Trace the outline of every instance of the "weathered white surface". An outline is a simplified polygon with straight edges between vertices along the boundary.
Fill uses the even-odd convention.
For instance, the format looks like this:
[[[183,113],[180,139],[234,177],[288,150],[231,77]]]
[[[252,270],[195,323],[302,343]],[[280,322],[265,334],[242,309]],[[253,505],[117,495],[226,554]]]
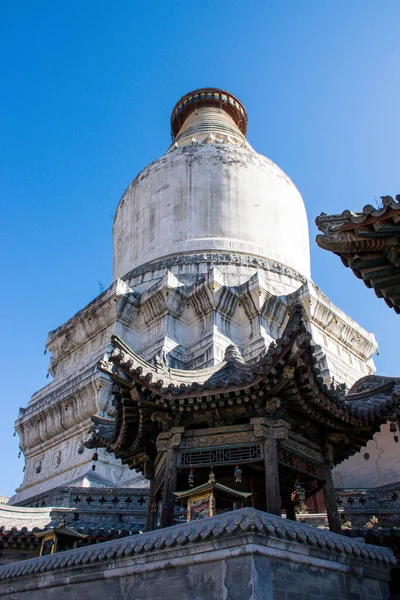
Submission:
[[[374,366],[370,356],[376,351],[376,339],[337,308],[313,283],[290,272],[276,273],[266,266],[264,271],[243,266],[240,276],[233,267],[222,272],[219,267],[210,267],[205,275],[197,277],[197,283],[185,285],[186,276],[183,271],[178,279],[169,269],[152,287],[140,294],[137,314],[132,320],[134,350],[150,361],[155,354],[167,353],[170,366],[187,369],[203,368],[222,361],[226,347],[234,342],[246,361],[256,357],[283,334],[292,306],[299,303],[303,305],[314,342],[319,348],[320,368],[327,382],[334,377],[337,382],[344,382],[350,387],[360,376],[374,373]],[[138,277],[138,289],[142,284]]]
[[[399,443],[394,442],[394,434],[389,431],[389,425],[385,424],[381,428],[379,432],[375,434],[373,439],[356,455],[350,459],[346,460],[333,471],[334,483],[336,488],[375,488],[399,482],[400,476],[400,452]],[[369,458],[364,458],[365,454],[369,454]]]
[[[247,147],[241,148],[233,144],[201,144],[181,147],[169,152],[144,169],[133,182],[121,199],[114,222],[114,278],[120,277],[141,264],[170,255],[188,252],[221,250],[251,254],[275,260],[295,269],[305,276],[310,277],[308,224],[303,199],[294,184],[276,164]]]
[[[245,145],[250,147],[245,137],[236,124],[232,117],[224,110],[214,106],[199,106],[196,110],[187,116],[174,140],[170,150],[172,150],[179,146],[192,145],[196,142],[209,144],[222,143],[237,144],[241,146]]]
[[[17,494],[10,499],[10,504],[26,502],[33,497],[60,486],[69,485],[87,487],[117,486],[124,487],[144,487],[148,484],[141,476],[131,471],[104,450],[99,450],[99,459],[96,464],[96,471],[92,470],[93,451],[86,449],[83,444],[91,424],[90,417],[94,414],[113,414],[112,397],[110,393],[110,383],[98,371],[97,364],[107,348],[112,333],[123,334],[126,327],[126,319],[130,317],[135,296],[124,282],[119,280],[87,306],[59,328],[49,334],[47,345],[52,354],[50,361],[50,370],[55,380],[34,395],[26,408],[21,408],[16,426],[26,463],[23,483],[17,490]]]

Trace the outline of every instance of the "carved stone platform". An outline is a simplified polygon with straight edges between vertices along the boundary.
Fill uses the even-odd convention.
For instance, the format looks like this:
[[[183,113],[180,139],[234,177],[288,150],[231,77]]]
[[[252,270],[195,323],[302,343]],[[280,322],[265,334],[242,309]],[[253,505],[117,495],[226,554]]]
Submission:
[[[389,573],[396,561],[391,550],[373,546],[332,533],[270,515],[250,508],[246,508],[219,516],[83,548],[13,564],[0,568],[0,596],[16,600],[36,600],[84,598],[88,600],[102,598],[146,600],[179,598],[183,600],[315,600],[326,598],[333,600],[383,600],[389,598]]]

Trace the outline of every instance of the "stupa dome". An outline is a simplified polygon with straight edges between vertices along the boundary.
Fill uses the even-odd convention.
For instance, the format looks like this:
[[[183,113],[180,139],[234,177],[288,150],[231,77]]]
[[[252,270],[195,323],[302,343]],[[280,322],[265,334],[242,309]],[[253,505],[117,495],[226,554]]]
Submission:
[[[114,278],[120,278],[139,266],[165,257],[211,251],[221,251],[251,255],[276,261],[295,270],[306,277],[310,277],[310,260],[307,216],[301,195],[289,177],[272,161],[254,151],[246,139],[247,115],[242,103],[230,93],[214,88],[205,88],[187,94],[174,107],[171,119],[172,144],[167,152],[144,169],[134,180],[121,199],[116,213],[113,230],[114,244]]]

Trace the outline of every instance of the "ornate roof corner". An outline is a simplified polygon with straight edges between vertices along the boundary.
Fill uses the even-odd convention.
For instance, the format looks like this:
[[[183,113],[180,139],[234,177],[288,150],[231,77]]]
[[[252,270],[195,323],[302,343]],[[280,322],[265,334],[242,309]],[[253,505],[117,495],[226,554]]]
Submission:
[[[93,424],[88,433],[84,442],[84,446],[91,449],[101,447],[108,449],[111,451],[113,442],[117,435],[116,426],[116,419],[110,417],[106,417],[98,415],[93,415],[91,418]]]
[[[319,247],[337,254],[341,259],[344,265],[352,269],[357,278],[362,279],[368,288],[373,288],[377,297],[385,300],[386,304],[400,314],[400,194],[395,197],[389,196],[381,196],[382,207],[378,208],[368,204],[358,213],[348,210],[343,211],[342,215],[329,215],[321,214],[316,220],[316,226],[323,233],[317,236],[316,241]]]

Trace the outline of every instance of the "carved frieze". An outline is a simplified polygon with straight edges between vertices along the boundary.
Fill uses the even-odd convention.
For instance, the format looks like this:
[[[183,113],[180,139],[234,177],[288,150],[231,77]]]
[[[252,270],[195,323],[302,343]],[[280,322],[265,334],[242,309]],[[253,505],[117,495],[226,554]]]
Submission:
[[[196,450],[184,451],[179,451],[178,465],[183,468],[189,468],[192,466],[200,466],[236,464],[252,463],[263,460],[263,450],[261,444],[247,444],[245,445],[228,445],[221,447],[210,447]]]
[[[324,470],[323,465],[317,463],[309,459],[283,447],[278,447],[278,463],[298,473],[302,473],[320,481],[324,480]]]
[[[280,446],[285,449],[295,452],[300,455],[322,464],[323,460],[322,454],[314,449],[310,448],[305,439],[304,444],[303,444],[290,438],[281,441]]]

